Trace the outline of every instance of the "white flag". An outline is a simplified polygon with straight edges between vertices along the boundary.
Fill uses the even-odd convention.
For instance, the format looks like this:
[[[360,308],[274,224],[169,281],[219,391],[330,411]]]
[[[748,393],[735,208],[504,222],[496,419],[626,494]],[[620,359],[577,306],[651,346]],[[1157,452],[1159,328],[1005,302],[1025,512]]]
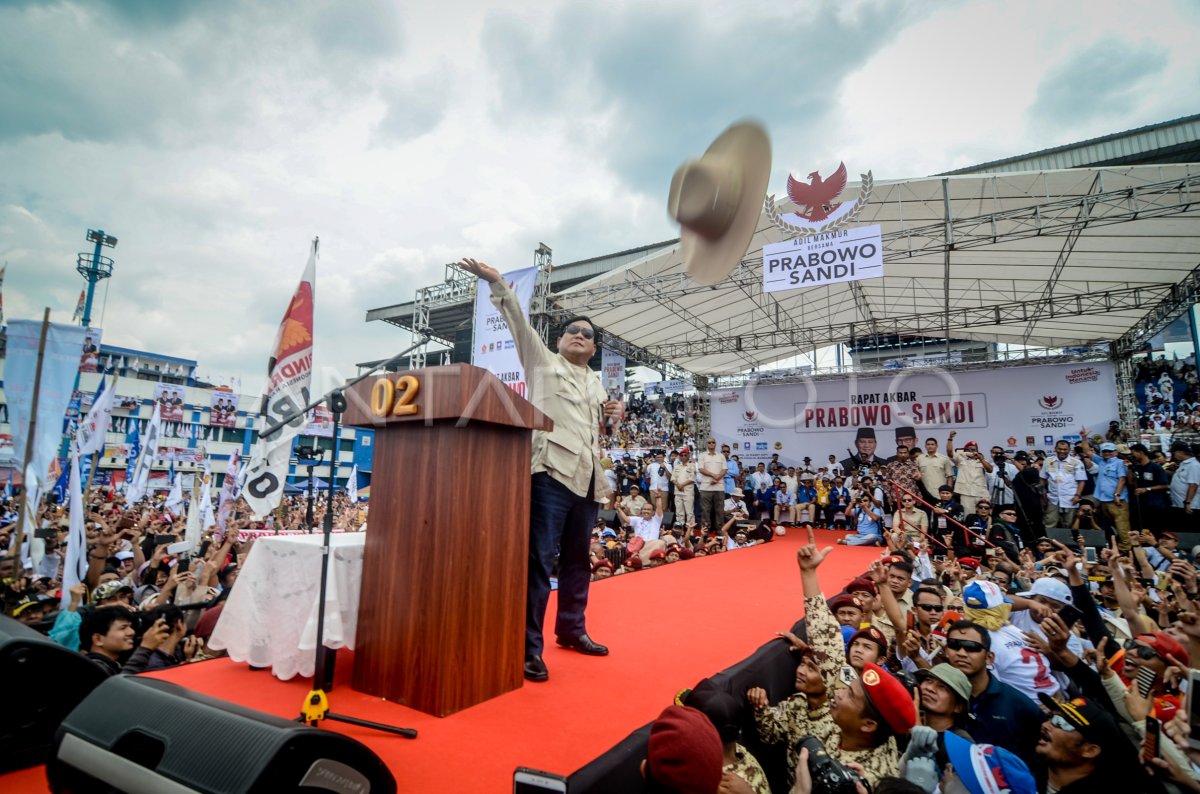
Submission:
[[[177,517],[183,514],[182,508],[184,503],[182,490],[181,473],[176,473],[172,487],[165,503],[163,507],[175,517]]]
[[[352,468],[352,469],[347,482],[347,494],[349,499],[352,504],[356,504],[358,500],[357,477],[358,475],[356,463]]]
[[[219,499],[217,522],[222,538],[226,530],[227,522],[232,511],[238,495],[239,457],[236,448],[231,454],[228,461],[225,475]]]
[[[71,602],[70,588],[76,584],[85,580],[88,569],[84,504],[78,457],[76,453],[70,457],[69,492],[69,530],[64,563],[60,609],[66,610]]]
[[[305,427],[305,418],[302,413],[280,428],[282,420],[308,403],[312,370],[313,336],[313,304],[315,292],[315,270],[318,242],[314,239],[304,273],[280,324],[269,365],[262,410],[263,430],[278,428],[273,434],[260,437],[253,453],[243,496],[255,514],[265,515],[275,509],[281,500],[291,455],[292,441]]]
[[[105,382],[102,376],[101,386],[103,390],[91,407],[82,424],[80,424],[77,437],[78,451],[80,455],[89,455],[103,450],[105,438],[111,423],[116,387],[116,378],[108,388],[104,388]]]
[[[150,472],[154,461],[160,456],[160,446],[162,438],[162,423],[159,404],[155,403],[153,413],[146,431],[142,436],[141,452],[138,458],[125,495],[126,503],[132,505],[145,495],[148,485]]]

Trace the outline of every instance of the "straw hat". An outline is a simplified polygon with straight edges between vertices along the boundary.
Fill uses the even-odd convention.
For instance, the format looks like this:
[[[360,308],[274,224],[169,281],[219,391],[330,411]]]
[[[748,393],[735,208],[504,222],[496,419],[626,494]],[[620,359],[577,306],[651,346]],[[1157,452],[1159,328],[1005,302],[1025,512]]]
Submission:
[[[771,168],[771,145],[765,129],[757,123],[747,121],[734,124],[716,139],[701,158],[684,163],[673,175],[668,201],[669,214],[681,225],[681,246],[687,273],[697,283],[707,286],[714,285],[727,277],[747,251],[759,220]]]

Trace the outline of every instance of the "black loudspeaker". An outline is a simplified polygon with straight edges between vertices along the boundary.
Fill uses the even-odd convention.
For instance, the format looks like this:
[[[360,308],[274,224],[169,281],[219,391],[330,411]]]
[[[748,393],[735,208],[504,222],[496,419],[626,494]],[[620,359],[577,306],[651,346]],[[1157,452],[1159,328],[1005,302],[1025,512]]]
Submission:
[[[57,644],[44,635],[9,617],[0,616],[0,679],[5,685],[5,716],[0,721],[0,772],[37,765],[45,762],[57,728],[70,712],[106,679],[106,672],[82,655]]]
[[[290,721],[203,695],[159,679],[120,675],[103,683],[69,715],[57,732],[46,770],[52,792],[152,794],[175,792],[241,794],[288,791],[357,794],[394,794],[398,788],[392,774],[375,752],[348,736]]]

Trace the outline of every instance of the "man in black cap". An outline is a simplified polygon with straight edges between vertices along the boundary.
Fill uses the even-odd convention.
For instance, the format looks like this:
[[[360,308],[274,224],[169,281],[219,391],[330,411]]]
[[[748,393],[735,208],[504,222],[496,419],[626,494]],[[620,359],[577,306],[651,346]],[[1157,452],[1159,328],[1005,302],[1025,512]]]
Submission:
[[[1042,765],[1038,768],[1039,792],[1053,791],[1062,794],[1119,790],[1145,792],[1162,791],[1161,785],[1147,775],[1139,762],[1135,748],[1118,726],[1112,715],[1100,704],[1084,698],[1077,698],[1067,702],[1059,702],[1043,694],[1038,697],[1051,715],[1042,726],[1035,751]]]
[[[856,452],[840,463],[847,474],[858,474],[860,469],[883,461],[875,455],[877,441],[874,428],[868,427],[861,427],[857,430],[855,442]]]
[[[895,429],[896,448],[904,447],[906,452],[905,458],[909,457],[907,451],[914,449],[917,445],[917,436],[915,428],[908,426],[900,426]],[[887,464],[897,460],[898,455],[894,455],[886,459]]]

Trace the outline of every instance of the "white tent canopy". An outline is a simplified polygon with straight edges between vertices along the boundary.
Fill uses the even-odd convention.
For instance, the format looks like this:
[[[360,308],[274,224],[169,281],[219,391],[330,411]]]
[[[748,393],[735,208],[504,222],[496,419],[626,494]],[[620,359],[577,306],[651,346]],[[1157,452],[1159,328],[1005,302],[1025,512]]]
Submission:
[[[952,338],[1053,347],[1117,340],[1132,331],[1161,305],[1190,300],[1200,273],[1200,165],[1182,164],[927,178],[874,184],[872,197],[856,223],[882,225],[886,276],[878,279],[764,294],[762,290],[762,246],[788,237],[763,214],[747,255],[730,278],[709,289],[685,277],[679,245],[633,262],[554,296],[562,310],[587,313],[602,329],[692,372],[706,375],[731,374],[836,343],[884,336]],[[852,202],[860,187],[850,184],[840,199]]]

